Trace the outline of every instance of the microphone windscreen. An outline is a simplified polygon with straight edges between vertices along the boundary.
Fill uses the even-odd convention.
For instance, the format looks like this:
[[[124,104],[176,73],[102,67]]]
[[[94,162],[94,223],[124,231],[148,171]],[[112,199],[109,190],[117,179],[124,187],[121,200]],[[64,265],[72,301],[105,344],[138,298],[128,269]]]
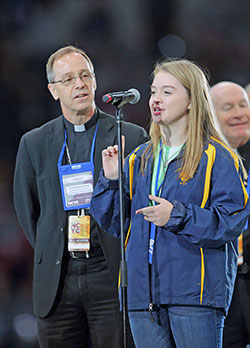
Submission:
[[[133,93],[134,97],[129,103],[132,104],[137,104],[135,103],[139,102],[141,96],[139,91],[136,89],[132,88],[127,91]]]
[[[104,96],[103,94],[102,100],[104,103],[108,103],[112,101],[112,96],[109,94],[105,94]]]

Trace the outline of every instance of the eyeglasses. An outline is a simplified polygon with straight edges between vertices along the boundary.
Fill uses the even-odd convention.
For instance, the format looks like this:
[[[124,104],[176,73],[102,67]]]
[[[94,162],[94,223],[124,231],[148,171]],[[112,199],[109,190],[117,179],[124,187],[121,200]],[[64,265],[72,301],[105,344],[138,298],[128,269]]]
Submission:
[[[95,75],[89,72],[84,72],[79,75],[72,77],[67,77],[63,79],[51,82],[51,84],[59,83],[60,82],[66,87],[70,86],[74,84],[75,84],[77,78],[80,78],[83,83],[89,82],[93,77]]]

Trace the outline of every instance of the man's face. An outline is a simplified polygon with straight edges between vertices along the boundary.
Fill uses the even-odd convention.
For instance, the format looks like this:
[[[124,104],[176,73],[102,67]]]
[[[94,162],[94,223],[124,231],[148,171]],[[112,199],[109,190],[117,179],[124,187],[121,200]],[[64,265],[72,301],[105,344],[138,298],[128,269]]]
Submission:
[[[62,80],[64,82],[57,82],[53,84],[49,84],[48,87],[55,100],[59,99],[64,117],[72,122],[78,116],[86,116],[91,117],[95,111],[95,102],[94,102],[96,86],[96,80],[89,64],[85,57],[78,53],[72,52],[63,56],[55,61],[53,67],[54,77],[54,81],[58,81]],[[66,83],[68,79],[71,79],[71,84]]]
[[[250,137],[250,110],[249,101],[246,93],[243,88],[236,84],[230,83],[226,83],[211,88],[211,95],[212,99],[215,109],[222,131],[232,147],[237,147],[244,145]]]

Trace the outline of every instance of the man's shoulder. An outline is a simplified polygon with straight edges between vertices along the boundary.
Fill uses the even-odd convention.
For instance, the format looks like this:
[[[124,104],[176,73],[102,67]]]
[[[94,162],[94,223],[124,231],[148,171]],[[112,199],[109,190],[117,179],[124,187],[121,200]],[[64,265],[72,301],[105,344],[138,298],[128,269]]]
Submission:
[[[23,137],[27,138],[42,137],[47,136],[45,135],[51,134],[49,133],[54,131],[52,130],[56,130],[59,124],[62,124],[62,115],[45,123],[38,127],[34,128],[23,135]]]
[[[115,125],[116,124],[116,120],[115,116],[114,116],[103,111],[99,109],[99,118],[102,119],[107,119],[112,123]],[[125,121],[123,121],[123,125],[124,129],[126,129],[143,130],[145,133],[145,129],[141,126],[138,125],[131,122]]]
[[[247,142],[238,148],[238,151],[241,156],[246,159],[246,158],[250,158],[250,137]]]
[[[131,123],[132,122],[123,121],[122,126],[122,133],[125,137],[125,141],[126,145],[125,150],[125,155],[128,155],[132,151],[139,145],[148,141],[149,137],[147,133],[144,128],[138,125]],[[116,122],[116,118],[113,116],[105,113],[99,110],[99,117],[104,120],[105,120],[105,123],[103,122],[105,129],[111,130],[111,128],[113,133],[116,129],[115,126]],[[113,126],[109,127],[106,121],[108,120],[111,125],[111,122]]]
[[[144,128],[143,127],[133,123],[127,121],[123,121],[125,122],[123,123],[126,130],[131,131],[129,130],[140,131],[138,130],[145,132],[146,132]]]

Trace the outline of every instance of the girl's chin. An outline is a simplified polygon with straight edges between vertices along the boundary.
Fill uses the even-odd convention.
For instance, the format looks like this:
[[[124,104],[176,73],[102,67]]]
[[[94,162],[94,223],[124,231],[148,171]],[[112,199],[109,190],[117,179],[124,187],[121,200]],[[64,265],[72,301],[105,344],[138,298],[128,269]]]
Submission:
[[[153,122],[158,124],[162,123],[162,118],[159,116],[153,116],[152,118]]]

